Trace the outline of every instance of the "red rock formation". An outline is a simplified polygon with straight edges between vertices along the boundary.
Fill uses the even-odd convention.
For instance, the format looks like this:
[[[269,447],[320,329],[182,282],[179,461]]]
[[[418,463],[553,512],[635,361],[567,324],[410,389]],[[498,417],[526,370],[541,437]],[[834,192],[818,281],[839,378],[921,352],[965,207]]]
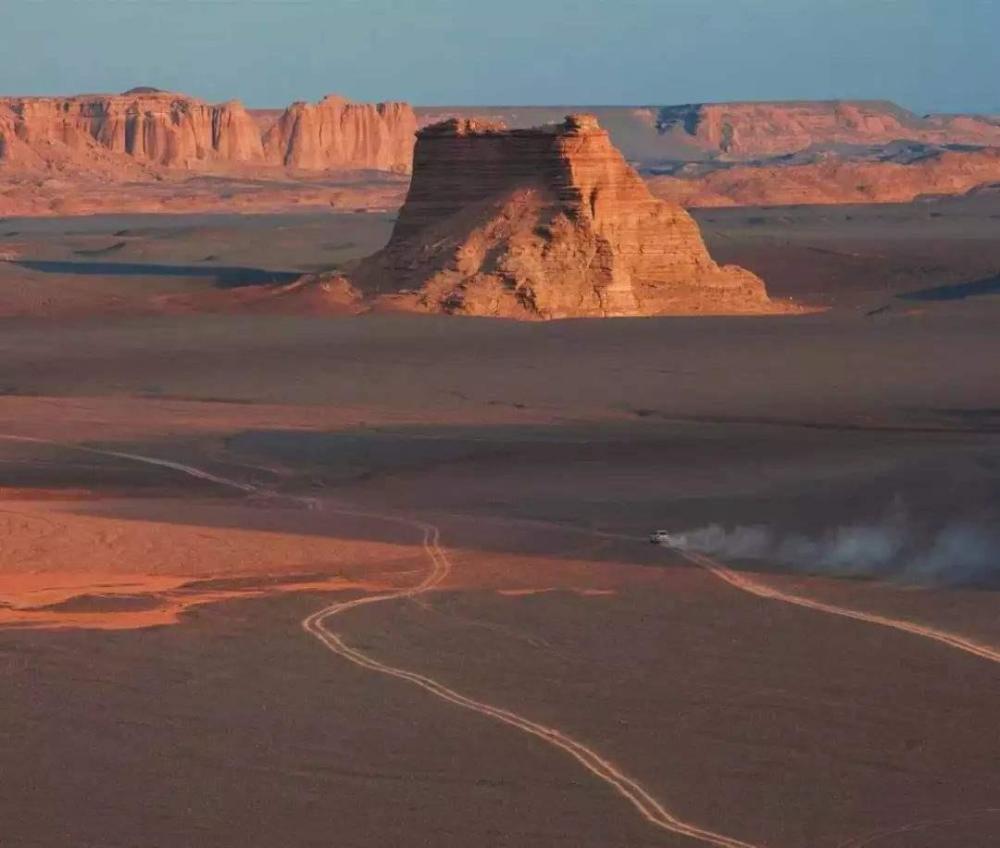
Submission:
[[[315,171],[366,169],[409,172],[417,118],[406,104],[354,104],[333,96],[316,105],[294,103],[266,132],[238,101],[211,105],[186,96],[142,88],[122,94],[57,98],[0,98],[0,163],[7,169],[88,170],[106,164],[127,169],[136,164],[151,167],[226,173],[242,167],[270,165]]]
[[[215,162],[236,163],[261,161],[264,157],[261,141],[254,122],[239,102],[211,105],[173,93],[141,93],[111,96],[87,96],[64,98],[11,98],[0,102],[8,118],[0,126],[1,145],[6,149],[19,149],[18,161],[45,161],[51,158],[75,158],[85,163],[86,157],[99,151],[125,155],[140,163],[167,167],[196,168]]]
[[[303,170],[321,170],[349,168],[409,172],[412,164],[414,134],[417,126],[416,116],[409,105],[402,103],[357,104],[332,94],[317,104],[296,103],[287,109],[267,131],[263,140],[269,162]]]
[[[771,309],[762,281],[744,269],[718,266],[708,254],[693,220],[681,209],[654,198],[591,115],[577,115],[558,125],[530,130],[505,130],[502,125],[456,119],[426,128],[418,135],[411,188],[388,246],[356,268],[351,279],[367,294],[404,308],[528,318],[762,311]]]
[[[859,161],[837,156],[825,157],[816,162],[796,165],[771,164],[761,165],[739,165],[708,173],[689,176],[653,176],[648,179],[650,189],[657,197],[689,207],[747,206],[862,203],[904,203],[928,195],[959,195],[988,184],[1000,183],[1000,148],[940,152],[909,163],[886,161]]]
[[[1000,121],[986,117],[968,116],[935,116],[919,117],[893,104],[885,102],[812,101],[808,102],[779,102],[700,104],[666,107],[660,110],[657,126],[661,134],[679,143],[691,145],[733,159],[759,158],[802,151],[814,146],[844,144],[865,145],[884,144],[901,139],[934,144],[1000,145]]]

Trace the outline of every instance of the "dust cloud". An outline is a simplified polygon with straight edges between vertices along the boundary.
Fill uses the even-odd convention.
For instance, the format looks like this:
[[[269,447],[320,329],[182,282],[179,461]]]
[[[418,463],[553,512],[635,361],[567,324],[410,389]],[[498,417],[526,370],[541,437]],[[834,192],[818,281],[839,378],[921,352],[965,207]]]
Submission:
[[[911,520],[903,509],[895,505],[881,521],[837,526],[817,535],[786,533],[764,525],[730,527],[714,524],[674,534],[676,547],[733,560],[762,560],[798,571],[849,577],[882,577],[915,584],[940,585],[964,585],[1000,582],[1000,524],[978,520],[952,519],[933,529],[923,528]]]

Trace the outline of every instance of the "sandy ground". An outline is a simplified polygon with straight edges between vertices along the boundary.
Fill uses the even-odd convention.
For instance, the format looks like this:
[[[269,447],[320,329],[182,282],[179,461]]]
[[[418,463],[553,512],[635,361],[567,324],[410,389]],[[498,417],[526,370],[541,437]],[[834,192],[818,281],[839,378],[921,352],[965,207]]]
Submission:
[[[162,171],[154,176],[137,177],[132,181],[120,175],[110,179],[98,172],[58,174],[34,173],[0,173],[0,202],[5,214],[47,218],[123,213],[127,214],[258,213],[296,213],[304,211],[381,211],[398,208],[405,196],[409,180],[404,176],[382,172],[279,173],[256,172],[252,169],[243,175],[195,175],[182,171]]]
[[[786,318],[670,319],[532,324],[416,317],[56,315],[6,318],[0,338],[0,435],[0,472],[0,846],[56,846],[751,846],[761,848],[988,848],[1000,832],[1000,738],[995,719],[1000,693],[995,571],[960,584],[917,585],[892,577],[841,579],[818,562],[724,561],[755,586],[877,619],[850,618],[745,591],[679,554],[644,541],[650,529],[756,525],[813,538],[902,509],[916,537],[962,522],[989,528],[1000,520],[996,298],[988,293],[911,302],[902,297],[942,276],[922,266],[926,231],[894,243],[901,277],[826,290],[792,271],[821,229],[804,210],[779,244],[767,225],[721,218],[711,237],[774,264],[788,248],[786,287],[830,299],[831,312]],[[210,242],[260,241],[260,220],[158,223],[138,241],[162,264],[186,265]],[[244,264],[281,269],[321,225],[341,244],[358,221],[308,218],[271,223],[273,263],[264,247]],[[160,291],[165,277],[93,275],[78,283],[81,303],[98,287]],[[52,222],[33,250],[63,257],[76,222]],[[941,256],[964,257],[966,228],[939,231]],[[66,276],[21,268],[34,284],[56,292]],[[955,258],[943,283],[963,284],[962,270],[978,259]],[[847,273],[836,255],[817,272],[825,280]]]
[[[930,199],[909,204],[821,207],[774,207],[762,209],[712,209],[694,210],[715,259],[749,267],[764,278],[772,295],[797,297],[815,305],[874,309],[902,295],[898,306],[917,314],[929,304],[1000,290],[1000,192],[994,189],[965,197]]]

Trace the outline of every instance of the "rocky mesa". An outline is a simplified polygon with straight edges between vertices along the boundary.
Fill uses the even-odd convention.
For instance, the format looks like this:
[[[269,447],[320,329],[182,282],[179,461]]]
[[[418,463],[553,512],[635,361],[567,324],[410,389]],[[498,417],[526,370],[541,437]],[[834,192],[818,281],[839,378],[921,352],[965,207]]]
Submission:
[[[958,144],[989,147],[1000,145],[1000,119],[987,116],[961,115],[935,115],[919,116],[890,102],[880,101],[790,101],[786,102],[746,102],[678,105],[660,108],[656,124],[657,131],[667,141],[701,150],[708,154],[737,160],[779,156],[820,146],[885,144],[896,141],[907,140],[939,145]]]
[[[455,118],[427,127],[418,133],[411,186],[387,247],[356,267],[350,278],[368,298],[404,309],[535,319],[698,313],[742,313],[786,310],[769,300],[762,281],[744,268],[718,266],[709,255],[694,220],[680,207],[654,198],[639,175],[629,166],[592,115],[570,115],[563,123],[532,129],[507,130],[502,124]]]
[[[410,106],[402,103],[358,104],[333,95],[316,104],[296,103],[285,110],[273,125],[265,129],[237,100],[213,105],[188,96],[141,87],[118,95],[84,95],[68,97],[21,97],[0,99],[0,166],[9,171],[106,171],[109,176],[133,176],[136,168],[188,170],[222,174],[250,167],[274,167],[310,171],[370,169],[409,172],[416,118]]]
[[[960,195],[1000,183],[1000,147],[968,150],[936,149],[918,153],[911,159],[893,158],[883,149],[868,159],[825,154],[810,162],[796,163],[772,162],[732,165],[703,173],[696,167],[679,169],[671,175],[652,175],[646,179],[654,195],[688,207],[747,206],[882,203],[907,203],[922,197]]]
[[[365,169],[408,173],[411,169],[417,120],[413,110],[408,104],[400,102],[369,104],[354,103],[342,97],[331,95],[316,104],[298,102],[289,107],[265,133],[263,139],[264,151],[269,162],[300,170]]]

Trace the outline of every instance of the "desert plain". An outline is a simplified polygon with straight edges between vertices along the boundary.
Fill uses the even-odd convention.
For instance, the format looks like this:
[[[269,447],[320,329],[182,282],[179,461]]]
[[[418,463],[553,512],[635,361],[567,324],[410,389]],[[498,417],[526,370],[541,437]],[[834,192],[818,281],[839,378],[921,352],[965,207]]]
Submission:
[[[998,527],[1000,523],[1000,282],[1000,194],[985,192],[892,205],[695,209],[711,255],[761,275],[771,295],[813,307],[796,314],[516,322],[440,315],[325,313],[314,300],[273,295],[302,274],[348,265],[384,245],[394,225],[392,212],[56,216],[0,220],[2,311],[0,342],[0,844],[6,848],[165,846],[718,846],[736,848],[990,848],[1000,835]],[[675,548],[648,543],[657,528],[693,541]]]

